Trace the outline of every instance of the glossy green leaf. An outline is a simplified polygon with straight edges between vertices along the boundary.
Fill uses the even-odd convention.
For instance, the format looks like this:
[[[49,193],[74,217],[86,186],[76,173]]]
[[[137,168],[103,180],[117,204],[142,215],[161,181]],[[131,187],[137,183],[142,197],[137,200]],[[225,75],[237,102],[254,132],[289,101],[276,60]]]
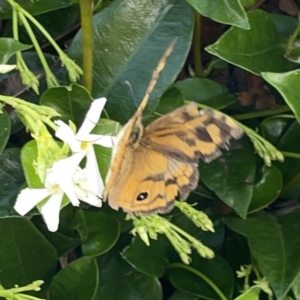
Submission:
[[[206,259],[202,258],[196,253],[192,258],[192,263],[188,266],[179,263],[173,264],[169,270],[169,280],[176,289],[207,299],[213,299],[211,300],[219,299],[218,293],[222,293],[227,299],[232,299],[232,295],[234,286],[234,279],[232,270],[226,260],[220,256],[217,256],[213,259]],[[210,282],[214,283],[219,292],[212,286],[211,287]]]
[[[7,111],[2,111],[4,112],[0,113],[0,129],[1,127],[0,134],[0,156],[3,151],[4,150],[9,138],[11,129],[11,124],[9,116],[6,112]]]
[[[300,78],[300,71],[298,70],[285,73],[274,73],[266,72],[262,73],[262,77],[269,83],[277,89],[291,109],[294,113],[299,123],[300,123],[300,109],[299,98],[300,88],[299,84]]]
[[[26,285],[36,280],[45,280],[44,289],[48,285],[57,268],[57,254],[54,248],[33,225],[30,221],[24,218],[7,218],[5,219],[0,219],[0,262],[1,268],[0,279],[1,283],[4,287],[11,288],[17,283],[20,286]]]
[[[280,138],[277,144],[278,149],[282,151],[298,153],[300,152],[300,144],[295,142],[300,138],[300,126],[298,122],[294,121],[285,131],[283,135]],[[284,162],[275,164],[280,169],[283,176],[284,185],[285,184],[294,178],[299,173],[300,169],[300,160],[292,158],[286,157],[285,158]]]
[[[141,273],[128,264],[121,256],[118,248],[97,258],[100,274],[99,287],[95,299],[116,300],[133,300],[131,299],[140,300],[162,300],[162,291],[160,283],[157,278],[154,278]]]
[[[283,134],[288,128],[294,120],[294,118],[282,115],[278,115],[276,116],[272,116],[263,120],[260,125],[260,131],[262,136],[270,142],[275,145],[277,144],[280,138]]]
[[[284,49],[272,19],[267,12],[260,10],[253,10],[255,11],[248,13],[251,29],[246,31],[239,28],[233,27],[223,34],[216,43],[205,48],[208,52],[221,58],[222,59],[258,75],[262,72],[284,72],[290,70],[290,63],[284,57]]]
[[[280,14],[270,14],[271,17],[275,25],[277,31],[280,36],[284,38],[289,38],[291,34],[295,31],[297,24],[297,19],[291,16]]]
[[[155,1],[141,0],[116,0],[94,17],[94,66],[93,97],[104,96],[108,98],[107,110],[110,118],[125,123],[137,109],[135,98],[140,102],[144,95],[153,73],[160,59],[174,37],[179,37],[172,54],[171,54],[154,90],[150,97],[148,108],[144,115],[150,115],[158,104],[157,100],[175,79],[182,67],[190,48],[193,29],[193,9],[186,1],[178,0]],[[81,30],[70,45],[69,53],[76,62],[81,63],[82,57]],[[128,80],[132,87],[134,99],[128,85],[124,83]]]
[[[176,82],[175,86],[180,90],[184,97],[184,100],[193,101],[200,103],[219,110],[224,108],[237,101],[237,97],[233,96],[225,87],[211,80],[204,78],[189,78],[184,80]]]
[[[231,25],[239,27],[243,29],[249,29],[250,27],[247,15],[242,5],[240,0],[218,0],[213,2],[209,1],[187,0],[194,8],[196,10],[202,15],[210,18],[218,22],[218,23],[222,23]]]
[[[270,166],[272,167],[263,166],[260,176],[261,176],[260,181],[256,182],[253,188],[253,194],[249,208],[249,213],[262,209],[266,207],[276,199],[279,195],[281,191],[282,185],[282,177],[281,173],[278,168],[274,165]]]
[[[91,212],[79,210],[76,214],[76,224],[75,226],[79,233],[83,241],[81,247],[83,254],[87,256],[95,256],[100,255],[110,250],[114,246],[117,241],[119,237],[120,231],[120,227],[118,222],[116,218],[111,215],[106,214],[98,212]]]
[[[181,291],[175,291],[170,298],[167,299],[170,300],[197,300],[200,298],[197,296],[185,293]]]
[[[11,215],[17,215],[13,209],[17,196],[21,188],[25,181],[21,164],[20,159],[20,149],[16,148],[7,148],[0,156],[0,218],[4,218]]]
[[[47,0],[31,1],[23,0],[20,0],[16,1],[22,8],[28,11],[31,15],[40,14],[49,11],[54,10],[65,7],[72,5],[70,0],[53,0],[49,1]],[[0,16],[1,19],[7,19],[12,17],[12,11],[11,7],[6,0],[0,0],[0,5],[1,9]]]
[[[137,236],[133,240],[132,244],[125,248],[122,253],[123,257],[138,270],[147,275],[154,277],[159,277],[163,276],[168,265],[167,249],[161,239],[157,240],[151,240],[149,247]]]
[[[259,269],[269,282],[277,298],[282,299],[289,290],[291,285],[299,274],[300,270],[300,257],[297,252],[300,246],[299,225],[300,227],[300,210],[298,209],[288,214],[279,216],[275,218],[266,213],[259,213],[249,217],[246,221],[232,217],[226,219],[226,224],[233,230],[247,237],[251,252],[257,262]]]
[[[54,87],[49,89],[45,91],[40,100],[40,104],[48,106],[54,108],[57,112],[61,114],[60,118],[67,122],[71,119],[78,127],[84,119],[86,113],[89,108],[91,104],[92,100],[87,90],[82,86],[77,84],[73,84],[69,87]]]
[[[257,300],[261,299],[259,297],[261,290],[258,286],[251,286],[247,291],[242,293],[239,297],[235,298],[235,300]]]
[[[184,105],[184,100],[185,100],[181,92],[176,86],[173,86],[165,92],[160,99],[160,100],[155,112],[162,115],[171,112],[171,111]]]
[[[51,300],[93,300],[98,287],[99,279],[99,273],[97,264],[95,258],[91,257],[86,257],[84,256],[74,261],[69,264],[56,275],[55,275],[51,284],[50,290],[50,294]]]
[[[17,52],[29,49],[33,46],[30,45],[27,45],[23,44],[18,41],[13,39],[14,38],[0,38],[0,64],[6,64],[9,59],[12,56]],[[2,9],[1,4],[1,0],[0,1],[0,6]],[[1,12],[0,14],[1,16]]]
[[[36,173],[34,166],[34,162],[36,159],[38,154],[37,151],[37,144],[35,140],[30,141],[24,145],[21,151],[21,160],[25,177],[27,183],[30,188],[43,188],[44,186],[43,184]]]
[[[296,299],[300,299],[300,273],[299,273],[296,279],[293,283],[292,288],[292,290],[294,294]]]
[[[231,148],[233,150],[223,152],[223,156],[208,164],[201,162],[200,167],[201,180],[209,189],[213,190],[218,197],[229,206],[233,208],[242,218],[245,218],[252,198],[253,190],[251,184],[254,180],[256,168],[256,157],[253,149],[247,138],[243,138],[238,141],[231,141]]]
[[[94,148],[98,165],[101,175],[104,181],[110,165],[112,150],[111,148],[108,148],[97,145],[94,145]],[[104,119],[100,119],[100,120],[91,133],[95,134],[106,135],[116,136],[121,129],[122,128],[119,123],[111,120]]]
[[[39,15],[35,15],[35,18],[54,39],[60,36],[62,32],[65,32],[69,30],[79,22],[80,16],[80,11],[77,5],[75,5],[51,11]],[[19,32],[19,39],[24,43],[29,44],[33,44],[24,26],[20,25],[18,28]],[[13,24],[12,20],[8,20],[4,29],[3,36],[13,36]],[[45,37],[39,29],[32,25],[32,29],[34,33],[36,38],[41,44],[45,44]],[[55,22],[52,21],[55,20]]]
[[[227,234],[226,244],[222,246],[225,247],[226,251],[225,257],[234,272],[239,271],[242,265],[247,265],[251,264],[251,257],[249,247],[247,241],[245,237],[238,234],[231,234],[228,236]],[[243,278],[241,279],[243,285]]]
[[[34,216],[31,220],[43,235],[55,248],[59,257],[65,255],[74,249],[81,244],[81,240],[77,233],[74,229],[72,219],[75,213],[73,205],[69,205],[65,207],[60,211],[59,222],[59,229],[55,232],[50,232],[47,227],[42,217],[39,215]]]

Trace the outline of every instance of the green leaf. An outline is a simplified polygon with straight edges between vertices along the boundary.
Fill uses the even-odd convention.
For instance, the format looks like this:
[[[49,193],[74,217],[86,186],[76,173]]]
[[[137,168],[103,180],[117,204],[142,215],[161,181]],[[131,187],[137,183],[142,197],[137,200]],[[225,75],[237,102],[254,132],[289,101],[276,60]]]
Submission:
[[[78,126],[83,122],[86,113],[90,106],[92,101],[90,96],[87,90],[82,86],[77,84],[73,84],[68,87],[54,87],[49,89],[45,91],[40,100],[40,104],[48,106],[54,108],[57,112],[61,114],[60,118],[67,122],[71,119]]]
[[[298,122],[294,121],[288,128],[280,138],[278,142],[277,147],[279,150],[284,151],[298,153],[300,152],[300,144],[295,142],[300,138],[300,126]],[[285,157],[284,162],[275,164],[280,170],[282,174],[283,178],[284,185],[291,181],[295,177],[299,176],[300,160],[293,158]]]
[[[248,14],[251,28],[250,30],[246,31],[239,28],[233,27],[223,34],[216,43],[205,48],[210,53],[217,56],[226,61],[256,74],[260,75],[261,72],[284,72],[291,69],[290,64],[284,57],[284,49],[272,19],[269,14],[261,10],[256,10]]]
[[[252,199],[253,189],[249,182],[253,182],[255,176],[256,166],[256,157],[250,142],[245,138],[243,138],[238,141],[231,141],[231,148],[233,150],[223,152],[223,156],[208,164],[200,163],[200,168],[201,180],[209,189],[213,190],[218,197],[229,206],[233,208],[242,218],[246,217],[251,200]]]
[[[51,284],[50,290],[50,294],[51,300],[93,300],[99,283],[99,273],[97,263],[94,257],[82,257],[74,261],[69,264],[56,275],[55,275]]]
[[[36,173],[34,166],[34,162],[36,159],[38,154],[37,149],[37,144],[35,140],[30,141],[24,145],[21,151],[21,160],[25,177],[27,183],[30,188],[44,188],[44,186],[40,179]]]
[[[17,0],[18,4],[32,15],[39,14],[49,11],[54,10],[65,7],[72,5],[70,0],[50,0],[52,1],[44,0],[35,1],[21,0]],[[8,19],[12,17],[12,11],[11,7],[6,0],[0,0],[0,5],[1,9],[0,18],[3,19]]]
[[[294,120],[293,116],[283,115],[275,115],[277,116],[272,116],[263,120],[260,124],[260,127],[261,135],[270,142],[275,145],[277,144],[280,138],[283,134],[288,128]]]
[[[297,252],[300,246],[299,225],[300,227],[300,209],[288,214],[279,216],[276,218],[270,215],[262,212],[249,217],[246,221],[232,217],[226,219],[226,224],[233,230],[247,237],[249,246],[252,254],[257,261],[259,269],[270,284],[277,298],[282,299],[289,290],[291,285],[299,274],[300,270],[300,257]]]
[[[50,232],[47,227],[42,217],[40,216],[34,216],[31,220],[48,241],[54,246],[56,250],[59,257],[65,255],[74,249],[82,243],[78,235],[73,226],[72,219],[75,213],[74,209],[72,205],[65,206],[60,212],[59,221],[59,229],[55,232]]]
[[[9,116],[6,112],[7,111],[3,111],[3,113],[0,113],[0,129],[1,127],[0,134],[0,156],[3,151],[4,150],[9,138],[11,129],[11,124]]]
[[[175,291],[172,295],[168,300],[197,300],[200,298],[197,296],[188,294],[181,291]]]
[[[54,248],[33,225],[30,221],[24,218],[7,218],[5,219],[0,219],[0,261],[1,269],[0,280],[4,287],[10,288],[17,284],[21,286],[29,284],[33,281],[38,280],[45,280],[44,288],[46,288],[52,277],[56,273],[58,259],[57,254]]]
[[[292,33],[294,32],[297,25],[297,19],[291,16],[279,14],[270,14],[271,17],[275,25],[277,31],[280,36],[284,38],[289,38]]]
[[[168,0],[164,1],[156,0],[151,1],[145,0],[116,0],[94,17],[93,23],[94,29],[94,49],[95,49],[93,90],[92,95],[96,97],[105,96],[108,100],[106,108],[111,118],[124,124],[136,110],[137,106],[135,98],[140,102],[143,97],[151,79],[154,70],[163,54],[174,38],[179,37],[153,92],[151,93],[148,108],[144,115],[151,115],[158,103],[158,99],[176,78],[182,67],[190,48],[192,36],[194,15],[191,7],[186,1],[178,0]],[[69,51],[70,56],[80,64],[82,60],[82,32],[80,31],[71,44]],[[128,80],[132,87],[134,98],[129,87],[124,83]]]
[[[300,78],[300,70],[295,70],[290,72],[284,73],[275,73],[265,72],[261,74],[264,79],[278,90],[295,115],[300,124],[300,111],[299,98],[300,88],[299,84]]]
[[[297,277],[292,286],[292,288],[294,295],[296,299],[300,299],[300,272]]]
[[[120,226],[116,218],[111,215],[106,214],[102,213],[91,212],[79,210],[76,214],[76,224],[75,226],[79,233],[83,241],[81,247],[83,254],[87,256],[95,256],[100,255],[110,250],[114,246],[118,239],[120,234]]]
[[[98,165],[102,177],[104,180],[109,169],[111,159],[112,149],[113,148],[109,148],[103,147],[99,145],[94,145],[94,148]],[[106,135],[116,136],[121,129],[122,128],[119,123],[111,120],[103,119],[99,119],[101,120],[97,123],[92,132],[93,134]]]
[[[156,113],[158,113],[162,115],[170,112],[171,111],[184,105],[184,98],[181,92],[176,86],[173,86],[167,90],[162,96],[156,109]]]
[[[238,297],[234,299],[236,300],[259,300],[259,297],[261,289],[257,286],[252,286],[245,292]]]
[[[171,265],[169,271],[169,279],[171,283],[175,288],[184,292],[208,299],[213,299],[211,300],[219,299],[219,295],[223,293],[224,298],[232,299],[232,295],[234,286],[234,280],[233,273],[227,261],[220,256],[217,256],[213,259],[207,259],[201,258],[198,254],[194,254],[192,260],[192,262],[190,266],[178,263]]]
[[[157,279],[143,274],[139,272],[122,259],[119,253],[119,249],[118,247],[113,250],[97,258],[100,273],[99,288],[95,299],[116,300],[116,299],[125,300],[133,300],[131,299],[140,300],[162,300],[162,291],[160,283]]]
[[[176,82],[175,86],[180,90],[184,97],[184,100],[193,101],[219,110],[224,108],[228,106],[237,101],[237,97],[233,96],[224,86],[217,83],[211,80],[204,78],[189,78],[184,80]]]
[[[149,247],[138,236],[133,239],[132,244],[125,248],[122,253],[123,257],[138,270],[147,275],[154,277],[162,277],[165,271],[169,264],[166,251],[167,251],[166,247],[161,239],[155,240],[151,240]]]
[[[249,213],[252,212],[263,209],[265,207],[266,207],[276,199],[279,195],[281,191],[282,185],[282,177],[281,173],[278,168],[274,164],[270,167],[264,166],[261,171],[261,177],[259,181],[254,185],[253,190],[253,196],[249,208]]]
[[[187,0],[187,2],[191,4],[194,8],[196,10],[202,15],[210,18],[218,22],[239,27],[243,29],[250,29],[250,27],[247,15],[242,5],[240,0],[219,0],[211,2],[211,1]]]
[[[7,148],[0,156],[0,218],[4,218],[13,215],[17,215],[13,209],[16,199],[21,187],[25,181],[20,160],[20,148]]]
[[[18,41],[13,39],[14,38],[0,38],[0,64],[6,64],[6,63],[9,59],[12,56],[17,52],[29,49],[33,46],[29,45],[27,45],[23,44]],[[2,10],[1,2],[3,2],[0,0],[0,6]],[[0,15],[1,17],[1,12]]]

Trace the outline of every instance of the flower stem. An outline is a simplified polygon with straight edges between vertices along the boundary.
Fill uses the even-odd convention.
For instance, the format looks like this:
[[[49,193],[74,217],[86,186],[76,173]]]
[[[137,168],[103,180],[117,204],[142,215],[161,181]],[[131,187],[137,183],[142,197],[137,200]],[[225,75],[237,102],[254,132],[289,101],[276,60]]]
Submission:
[[[201,52],[201,16],[196,10],[195,13],[195,19],[194,28],[193,39],[192,50],[194,61],[194,69],[196,76],[201,78],[206,77],[205,71],[203,70]]]
[[[291,52],[292,52],[295,40],[299,34],[300,32],[300,14],[299,12],[298,19],[298,23],[297,27],[293,33],[290,37],[287,44],[286,48],[285,53],[286,56],[290,56]]]
[[[174,263],[170,265],[170,268],[181,268],[186,270],[194,274],[199,277],[207,283],[214,291],[219,297],[222,300],[228,300],[226,297],[218,287],[215,283],[202,273],[195,269],[189,266],[179,263]]]
[[[24,26],[33,44],[45,72],[47,83],[50,87],[59,85],[52,73],[48,64],[39,45],[34,33],[32,30],[30,25],[25,17],[23,13],[23,9],[20,7],[18,7],[18,14],[19,18]]]
[[[90,93],[92,89],[93,71],[93,46],[94,42],[93,37],[93,30],[92,23],[94,0],[80,0],[81,25],[82,27],[82,36],[83,58],[83,85]]]
[[[299,153],[285,152],[280,152],[286,157],[298,159],[300,159],[300,154]]]

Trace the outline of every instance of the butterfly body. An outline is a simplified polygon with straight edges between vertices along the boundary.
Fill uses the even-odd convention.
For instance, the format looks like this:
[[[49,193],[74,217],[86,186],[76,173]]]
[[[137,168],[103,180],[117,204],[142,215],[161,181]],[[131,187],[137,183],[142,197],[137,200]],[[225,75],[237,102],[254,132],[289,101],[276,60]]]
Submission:
[[[182,201],[189,197],[190,192],[196,188],[199,180],[198,162],[200,158],[208,163],[222,154],[219,148],[228,149],[230,138],[238,139],[242,134],[242,130],[228,117],[221,113],[208,109],[199,111],[195,102],[190,103],[170,113],[159,118],[144,128],[141,122],[141,111],[137,112],[124,127],[117,137],[117,144],[113,151],[111,168],[106,180],[106,187],[104,193],[104,198],[108,198],[109,204],[116,211],[120,206],[125,212],[146,215],[153,213],[168,213],[174,206],[174,200],[178,195]]]
[[[166,63],[167,58],[171,53],[177,39],[174,39],[166,51],[154,72],[144,98],[134,115],[123,128],[117,137],[117,142],[112,154],[111,165],[106,180],[106,184],[103,197],[113,209],[117,210],[121,207],[124,211],[132,214],[147,215],[153,213],[168,213],[174,206],[174,202],[177,195],[182,200],[186,200],[192,190],[196,189],[199,179],[198,162],[201,157],[207,163],[223,154],[220,149],[228,149],[230,138],[239,139],[243,132],[230,118],[220,112],[209,109],[199,111],[196,103],[191,102],[157,119],[145,128],[142,123],[142,114],[158,78]]]

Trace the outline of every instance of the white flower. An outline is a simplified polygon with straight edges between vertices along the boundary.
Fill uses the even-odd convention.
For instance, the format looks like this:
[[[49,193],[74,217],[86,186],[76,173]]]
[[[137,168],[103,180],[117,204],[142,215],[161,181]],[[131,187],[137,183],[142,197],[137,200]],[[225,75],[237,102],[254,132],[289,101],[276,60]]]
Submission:
[[[101,207],[102,203],[96,195],[91,185],[88,181],[85,174],[87,170],[82,170],[77,166],[74,171],[74,176],[70,177],[70,173],[69,168],[73,162],[71,157],[56,162],[52,168],[47,170],[47,173],[45,181],[45,188],[38,189],[24,188],[18,196],[14,209],[23,216],[29,212],[32,208],[48,197],[50,198],[41,206],[40,211],[47,225],[49,231],[55,232],[58,228],[59,222],[59,214],[61,207],[61,205],[64,194],[69,198],[73,205],[78,206],[79,204],[78,198],[94,206]]]
[[[44,184],[44,188],[38,189],[26,188],[19,194],[14,208],[22,217],[38,204],[46,199],[47,200],[39,205],[40,211],[48,227],[49,231],[57,231],[59,223],[59,215],[64,194],[68,197],[73,206],[79,206],[79,199],[88,203],[94,206],[101,207],[102,203],[97,196],[102,194],[104,187],[103,181],[100,174],[93,146],[94,143],[106,147],[112,147],[115,143],[115,137],[104,135],[98,135],[90,133],[98,122],[104,106],[106,102],[106,98],[101,98],[92,102],[91,106],[82,125],[77,134],[74,133],[70,127],[61,121],[55,121],[59,128],[56,132],[56,136],[69,145],[74,155],[55,162],[51,168],[47,170],[46,178]],[[86,165],[84,169],[79,168],[79,164],[86,155]]]
[[[71,158],[73,165],[70,166],[69,174],[72,176],[76,168],[84,157],[86,156],[87,160],[85,170],[85,175],[91,186],[92,191],[97,195],[101,195],[104,188],[104,184],[99,171],[93,145],[94,144],[112,148],[116,142],[116,138],[108,135],[103,135],[91,134],[91,132],[99,121],[101,114],[106,102],[106,98],[101,98],[93,101],[84,121],[76,135],[67,124],[59,120],[54,122],[59,126],[55,134],[56,136],[69,145],[73,153]],[[58,176],[65,176],[62,174],[58,174]]]

